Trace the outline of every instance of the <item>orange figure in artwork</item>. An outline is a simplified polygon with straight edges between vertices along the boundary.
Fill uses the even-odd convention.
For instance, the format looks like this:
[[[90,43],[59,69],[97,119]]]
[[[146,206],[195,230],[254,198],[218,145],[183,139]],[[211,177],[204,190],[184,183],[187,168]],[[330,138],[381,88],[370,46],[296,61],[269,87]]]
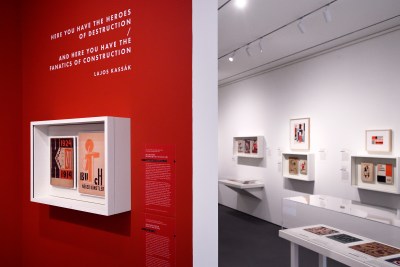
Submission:
[[[91,182],[92,182],[93,178],[94,168],[94,159],[100,157],[100,153],[98,152],[93,152],[94,146],[94,142],[91,140],[93,139],[87,139],[85,146],[86,151],[85,158],[86,163],[85,166],[85,171],[89,172],[88,173],[88,181]]]

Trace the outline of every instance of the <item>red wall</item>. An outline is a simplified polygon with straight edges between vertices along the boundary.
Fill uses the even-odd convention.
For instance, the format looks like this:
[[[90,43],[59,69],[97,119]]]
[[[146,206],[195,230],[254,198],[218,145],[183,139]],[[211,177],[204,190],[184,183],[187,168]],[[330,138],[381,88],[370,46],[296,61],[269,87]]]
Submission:
[[[21,86],[22,88],[21,75],[20,38],[19,11],[19,6],[18,1],[4,1],[2,5],[0,20],[0,33],[3,38],[0,44],[0,71],[2,84],[0,90],[0,119],[1,123],[0,138],[2,141],[0,145],[0,167],[2,175],[2,188],[0,196],[0,210],[2,211],[0,217],[1,240],[0,259],[0,265],[5,266],[20,266],[21,238],[20,240],[21,214],[21,174],[22,176],[21,165],[22,160],[21,153],[21,113],[22,109],[21,102]]]
[[[140,168],[140,159],[144,144],[172,144],[176,146],[176,266],[192,266],[192,73],[192,34],[191,1],[167,1],[163,0],[85,1],[80,0],[58,1],[49,0],[37,1],[24,0],[22,9],[23,27],[23,105],[22,148],[23,152],[22,195],[22,266],[29,266],[125,266],[145,266],[143,252],[143,236],[140,223],[143,215],[143,202],[140,192],[144,186]],[[92,116],[118,116],[131,118],[132,184],[132,212],[107,217],[33,203],[29,199],[29,161],[29,121],[87,117]],[[93,40],[62,39],[51,42],[50,35],[57,32],[130,7],[133,13],[132,37],[134,41],[132,55],[92,64],[51,72],[48,65],[63,51],[67,52],[90,45]],[[127,63],[132,63],[133,71],[98,77],[92,75],[92,70]],[[103,38],[105,42],[116,38],[120,31],[95,38],[97,42]]]

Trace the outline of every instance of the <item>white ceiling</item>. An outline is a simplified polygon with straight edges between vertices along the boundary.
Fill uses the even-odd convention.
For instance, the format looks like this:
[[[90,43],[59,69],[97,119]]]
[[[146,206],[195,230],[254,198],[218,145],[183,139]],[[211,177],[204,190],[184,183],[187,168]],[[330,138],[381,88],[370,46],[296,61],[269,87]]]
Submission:
[[[400,25],[400,0],[266,0],[247,0],[247,6],[240,10],[234,4],[234,0],[219,0],[219,46],[218,50],[219,64],[219,84],[223,85],[254,74],[272,69],[320,52]],[[329,3],[329,11],[332,18],[331,22],[327,23],[324,18],[323,13]],[[299,31],[297,24],[302,16],[305,33]],[[258,39],[263,36],[262,41],[263,53],[260,52]],[[233,63],[228,61],[228,55],[232,55],[236,49]],[[247,56],[246,47],[248,43],[251,56]]]

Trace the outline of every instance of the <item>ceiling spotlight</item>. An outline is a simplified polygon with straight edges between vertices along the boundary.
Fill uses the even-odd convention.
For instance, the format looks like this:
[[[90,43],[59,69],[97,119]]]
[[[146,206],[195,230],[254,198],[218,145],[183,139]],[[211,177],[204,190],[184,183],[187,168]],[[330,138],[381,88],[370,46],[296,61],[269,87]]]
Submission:
[[[235,61],[234,60],[235,52],[234,52],[229,56],[228,60],[231,62]]]
[[[247,45],[246,50],[247,55],[250,57],[251,56],[250,47],[251,46]]]
[[[259,41],[259,43],[258,46],[259,44],[260,53],[263,53],[262,40],[261,38]]]
[[[326,22],[326,23],[330,23],[332,20],[332,16],[329,8],[330,6],[331,5],[327,5],[325,10],[323,12],[324,18]]]
[[[234,2],[236,7],[240,9],[244,9],[242,8],[246,7],[247,3],[247,0],[235,0],[235,2]]]
[[[304,18],[300,19],[297,25],[298,28],[301,33],[304,34],[305,32],[305,28],[303,24],[303,19]]]

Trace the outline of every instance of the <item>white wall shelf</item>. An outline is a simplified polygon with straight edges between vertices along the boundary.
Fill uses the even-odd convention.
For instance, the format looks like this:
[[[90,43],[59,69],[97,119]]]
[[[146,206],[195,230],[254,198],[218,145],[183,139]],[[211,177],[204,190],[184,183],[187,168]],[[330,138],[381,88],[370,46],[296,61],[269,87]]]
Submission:
[[[395,194],[400,194],[399,171],[399,158],[394,156],[374,155],[351,155],[351,181],[352,185],[361,189],[376,191]],[[377,170],[378,164],[392,164],[392,175],[393,183],[389,183],[379,182],[377,178]],[[362,163],[373,163],[373,182],[364,182],[361,177],[362,177],[362,173],[361,166]]]
[[[222,180],[219,180],[219,184],[220,183],[226,186],[239,193],[244,193],[250,195],[259,199],[262,199],[262,194],[264,187],[264,183],[260,181],[257,181],[253,183],[248,183],[248,184],[238,181],[237,181],[226,179]]]
[[[304,153],[298,152],[294,153],[290,152],[284,152],[286,153],[282,153],[282,176],[285,178],[294,179],[304,181],[314,181],[314,172],[315,168],[314,163],[314,154],[312,153]],[[289,172],[289,165],[290,159],[297,159],[298,167],[297,165],[297,170],[298,170],[295,175]],[[301,169],[300,162],[305,160],[306,162],[306,170],[307,168],[306,174],[302,174],[300,170]]]
[[[239,157],[253,158],[257,158],[259,159],[264,158],[264,137],[262,136],[244,136],[240,137],[233,137],[233,155]],[[243,142],[242,147],[242,149],[239,149],[240,143],[241,142]],[[246,142],[249,147],[246,150]],[[254,142],[256,142],[256,145],[254,146]],[[256,147],[256,149],[253,148]]]
[[[31,201],[44,204],[77,210],[107,216],[132,210],[131,209],[131,190],[130,123],[130,118],[105,117],[93,117],[87,118],[44,121],[39,121],[31,122]],[[105,197],[99,197],[88,195],[80,194],[76,187],[71,189],[55,187],[50,185],[50,141],[49,137],[64,136],[78,136],[78,133],[86,131],[95,131],[104,132],[105,164]],[[75,177],[78,177],[77,171]]]

